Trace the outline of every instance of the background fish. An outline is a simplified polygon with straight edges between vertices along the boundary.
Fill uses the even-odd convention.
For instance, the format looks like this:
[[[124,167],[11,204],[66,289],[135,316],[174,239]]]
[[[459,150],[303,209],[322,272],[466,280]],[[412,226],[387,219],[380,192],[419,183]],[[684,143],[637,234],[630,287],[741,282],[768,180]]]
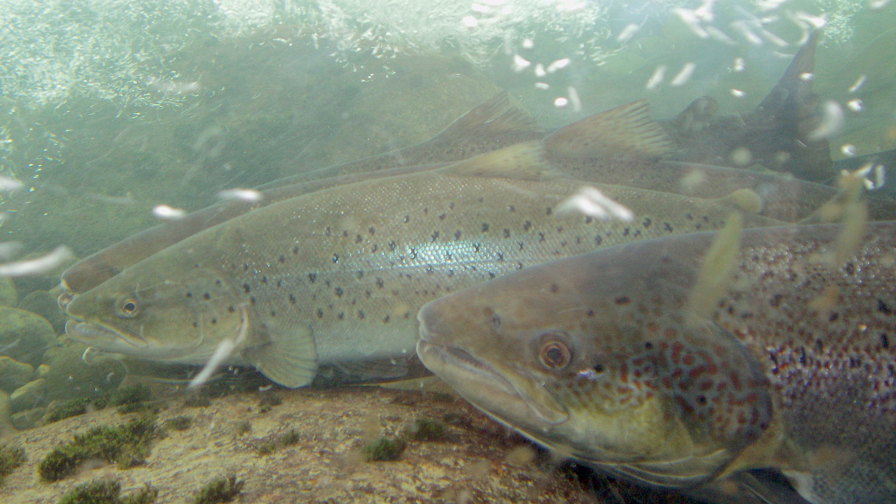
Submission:
[[[255,209],[303,194],[335,185],[357,182],[371,176],[389,176],[423,170],[505,147],[517,143],[540,138],[543,134],[536,128],[532,119],[510,103],[505,93],[500,93],[490,100],[474,108],[456,120],[434,138],[420,144],[388,152],[349,163],[309,171],[260,186],[257,200],[230,200],[199,210],[181,218],[152,227],[92,254],[71,266],[61,276],[61,286],[64,292],[59,305],[65,305],[73,294],[89,290],[115,275],[127,266],[203,230]]]
[[[868,223],[867,233],[844,262],[836,262],[845,234],[841,225],[824,225],[750,230],[716,242],[723,249],[740,239],[726,293],[703,297],[701,276],[711,272],[725,278],[724,267],[701,267],[701,256],[721,257],[711,232],[638,242],[526,269],[429,303],[420,310],[421,337],[417,350],[424,364],[490,416],[566,456],[575,457],[608,472],[655,485],[685,489],[743,475],[751,468],[776,468],[784,472],[805,499],[815,504],[884,503],[896,499],[896,354],[892,342],[896,334],[896,222]],[[755,489],[769,502],[786,502],[764,487]],[[701,297],[708,305],[693,305]]]
[[[731,207],[727,200],[703,200],[618,186],[598,186],[605,195],[628,207],[637,216],[633,222],[602,221],[576,213],[557,215],[554,208],[582,186],[582,181],[552,175],[539,160],[537,145],[521,144],[435,171],[332,187],[264,207],[196,234],[133,265],[89,291],[76,296],[67,306],[69,335],[95,347],[151,359],[204,364],[224,341],[234,348],[229,363],[251,363],[276,382],[293,387],[309,383],[319,363],[346,363],[396,360],[389,376],[403,375],[402,358],[413,358],[417,331],[414,315],[421,304],[454,290],[530,265],[616,243],[720,226]],[[764,226],[777,222],[755,216],[749,223]]]

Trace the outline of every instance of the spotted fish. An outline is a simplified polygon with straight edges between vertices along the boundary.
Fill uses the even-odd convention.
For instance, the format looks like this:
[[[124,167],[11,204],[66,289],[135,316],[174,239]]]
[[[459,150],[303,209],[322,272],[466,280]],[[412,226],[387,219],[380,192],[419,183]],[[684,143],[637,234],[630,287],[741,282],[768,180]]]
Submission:
[[[60,305],[64,307],[73,295],[89,290],[115,275],[127,266],[203,230],[255,209],[307,193],[336,185],[357,182],[373,176],[391,176],[425,170],[525,141],[540,139],[543,135],[529,116],[511,104],[506,93],[500,93],[491,99],[468,111],[431,139],[420,144],[372,156],[353,162],[312,170],[262,185],[258,189],[257,199],[243,200],[238,199],[226,200],[178,219],[152,227],[88,256],[70,267],[62,275]]]
[[[721,226],[731,207],[729,200],[705,200],[618,186],[596,186],[608,197],[628,207],[636,216],[632,222],[602,221],[576,213],[559,214],[555,209],[584,183],[552,172],[541,161],[537,143],[513,146],[439,170],[336,186],[270,205],[209,228],[132,265],[87,292],[77,295],[67,306],[69,336],[98,348],[156,360],[202,364],[225,342],[231,349],[229,364],[252,364],[275,382],[291,387],[307,385],[321,364],[395,363],[389,377],[402,375],[401,365],[414,358],[417,331],[415,313],[422,304],[446,293],[530,265],[616,243]],[[752,216],[750,225],[768,225],[778,221]]]
[[[698,233],[637,242],[529,268],[436,300],[420,309],[421,338],[417,349],[423,363],[488,415],[563,455],[584,461],[599,469],[643,483],[688,491],[731,488],[723,482],[748,481],[747,489],[768,503],[793,502],[746,471],[763,468],[782,471],[804,499],[814,504],[896,503],[896,221],[870,223],[858,235],[838,224],[755,229],[733,234]],[[708,295],[704,290],[715,279],[722,288]],[[750,497],[729,495],[725,503]]]

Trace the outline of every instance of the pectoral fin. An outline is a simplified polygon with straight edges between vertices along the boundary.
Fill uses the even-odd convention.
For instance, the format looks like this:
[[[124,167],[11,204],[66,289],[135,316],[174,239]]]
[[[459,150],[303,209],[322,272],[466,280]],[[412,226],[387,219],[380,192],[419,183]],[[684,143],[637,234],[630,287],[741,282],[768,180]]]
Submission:
[[[318,369],[316,347],[311,328],[307,326],[286,328],[271,324],[264,324],[261,330],[265,332],[261,339],[266,342],[259,345],[250,347],[243,351],[243,357],[257,368],[260,372],[273,381],[283,386],[291,388],[301,387],[309,384],[316,374]]]

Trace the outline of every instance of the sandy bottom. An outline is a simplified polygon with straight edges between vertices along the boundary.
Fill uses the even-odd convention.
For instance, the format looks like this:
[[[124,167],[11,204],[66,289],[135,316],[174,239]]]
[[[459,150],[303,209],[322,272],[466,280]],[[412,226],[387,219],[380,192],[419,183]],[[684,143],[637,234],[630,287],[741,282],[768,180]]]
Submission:
[[[446,394],[364,387],[327,390],[303,390],[242,393],[212,399],[208,407],[187,407],[183,393],[169,398],[157,416],[160,424],[176,416],[192,417],[192,426],[182,431],[167,428],[164,438],[156,440],[145,465],[123,470],[100,461],[61,481],[48,483],[39,479],[36,466],[52,448],[95,426],[122,424],[136,414],[123,415],[112,409],[96,411],[9,436],[2,441],[25,448],[27,460],[0,484],[0,500],[5,503],[53,503],[76,485],[101,477],[119,481],[125,495],[148,484],[158,489],[158,503],[191,502],[198,489],[215,477],[233,474],[246,483],[235,502],[372,503],[471,503],[475,502],[538,503],[597,503],[595,495],[576,481],[557,472],[522,439],[493,422],[462,401]],[[368,442],[383,435],[396,436],[421,417],[444,422],[447,428],[444,441],[409,441],[399,461],[365,462],[361,448]],[[292,428],[299,432],[299,442],[264,455],[258,452],[261,445]],[[265,394],[276,394],[283,402],[265,411],[259,402]]]

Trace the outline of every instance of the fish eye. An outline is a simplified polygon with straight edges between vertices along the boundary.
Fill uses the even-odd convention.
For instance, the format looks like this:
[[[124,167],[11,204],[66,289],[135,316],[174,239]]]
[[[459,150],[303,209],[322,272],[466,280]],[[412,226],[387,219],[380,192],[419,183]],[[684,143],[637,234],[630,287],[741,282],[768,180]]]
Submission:
[[[139,313],[140,309],[139,301],[135,298],[131,297],[124,297],[117,302],[116,307],[116,312],[119,317],[124,318],[133,318]]]
[[[562,369],[569,365],[572,360],[572,353],[570,347],[565,342],[555,338],[549,338],[542,343],[538,354],[542,365],[549,369]]]

